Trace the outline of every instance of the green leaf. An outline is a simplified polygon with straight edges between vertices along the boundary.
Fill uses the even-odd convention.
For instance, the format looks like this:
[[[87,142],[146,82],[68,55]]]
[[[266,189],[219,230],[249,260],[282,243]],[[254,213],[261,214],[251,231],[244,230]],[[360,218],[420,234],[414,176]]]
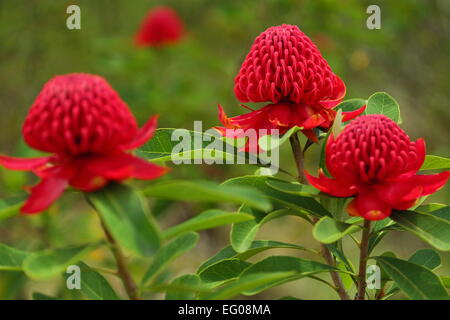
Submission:
[[[383,256],[374,257],[387,274],[408,297],[414,300],[443,299],[448,299],[448,294],[439,277],[425,267],[403,260],[391,257]]]
[[[137,150],[137,155],[146,159],[154,161],[170,161],[175,160],[184,161],[190,163],[197,159],[202,161],[206,160],[236,163],[238,158],[245,160],[248,156],[244,152],[240,152],[232,145],[225,142],[219,137],[203,132],[197,132],[184,129],[161,128],[156,130],[153,138]]]
[[[336,108],[336,110],[342,109],[341,110],[344,112],[354,111],[359,109],[367,103],[367,100],[359,98],[355,98],[353,99],[349,99],[341,102]],[[361,114],[365,114],[365,110],[364,112]]]
[[[287,209],[282,209],[266,214],[263,212],[255,210],[245,206],[240,207],[240,212],[244,212],[251,213],[255,219],[233,224],[230,235],[230,241],[233,248],[235,250],[238,252],[243,252],[247,250],[251,245],[257,233],[262,226],[266,223],[272,220],[282,216],[291,215],[295,215],[291,210]]]
[[[433,270],[437,268],[441,265],[441,260],[440,256],[435,250],[431,249],[421,249],[417,251],[408,259],[409,262],[417,264],[427,268],[431,270]]]
[[[319,190],[311,186],[298,183],[299,182],[290,182],[278,180],[272,180],[274,179],[266,181],[268,186],[281,192],[297,195],[305,197],[313,197],[317,196],[320,192]]]
[[[160,248],[154,257],[152,263],[147,271],[144,276],[141,283],[143,285],[152,280],[158,273],[162,271],[164,267],[183,254],[195,247],[199,239],[198,234],[194,233],[189,233],[180,236],[176,238],[167,244]]]
[[[441,279],[441,280],[443,283],[445,287],[446,288],[448,288],[446,289],[450,288],[450,277],[446,276],[442,276]]]
[[[172,180],[170,181],[166,181],[153,185],[145,190],[144,191],[144,195],[159,198],[182,201],[197,202],[228,202],[241,204],[244,203],[252,207],[263,210],[271,210],[271,203],[265,199],[261,193],[251,188],[243,186],[229,186],[219,185],[210,181],[190,181]]]
[[[266,151],[272,150],[276,148],[278,148],[287,141],[288,141],[291,136],[301,129],[300,127],[294,126],[284,133],[281,138],[279,136],[273,135],[268,135],[262,136],[258,139],[258,143],[259,147]]]
[[[260,286],[256,286],[250,289],[245,290],[243,293],[247,295],[253,295],[272,287],[291,281],[293,281],[305,277],[314,275],[323,272],[335,271],[339,269],[327,265],[310,260],[307,260],[300,258],[288,256],[272,256],[256,263],[244,270],[240,277],[243,278],[252,274],[275,272],[289,272],[292,274],[287,277],[278,279],[274,281],[270,282],[269,281]]]
[[[33,292],[32,295],[32,299],[35,300],[58,300],[60,299],[38,292]]]
[[[450,168],[450,159],[443,157],[432,155],[426,155],[425,160],[422,165],[420,169],[421,170],[449,170]]]
[[[313,229],[313,235],[315,239],[323,243],[329,244],[335,242],[345,236],[345,235],[353,233],[361,229],[358,225],[350,224],[338,221],[326,216],[320,219],[315,225]]]
[[[247,268],[252,264],[239,259],[224,259],[203,269],[199,274],[200,279],[205,282],[220,283],[231,280],[236,278]]]
[[[232,248],[232,246],[228,246],[219,251],[218,253],[209,259],[200,266],[197,272],[198,274],[207,267],[222,260],[233,258],[245,260],[267,250],[281,248],[287,248],[301,250],[307,250],[306,248],[293,244],[275,241],[265,240],[257,240],[252,242],[252,243],[248,250],[239,253]]]
[[[210,287],[204,284],[198,275],[194,274],[187,274],[179,277],[173,280],[171,284],[162,288],[167,292],[166,296],[166,300],[194,300],[197,293],[205,293],[211,291]]]
[[[368,114],[382,114],[391,119],[397,123],[401,123],[400,108],[398,104],[393,97],[388,94],[384,92],[377,92],[369,97],[367,103],[367,107],[365,113]]]
[[[405,229],[413,233],[440,251],[450,251],[450,220],[430,213],[419,213],[408,211],[397,211],[392,214],[390,218],[396,222]]]
[[[307,197],[281,192],[269,186],[267,183],[274,180],[283,181],[283,180],[265,176],[243,176],[225,181],[222,185],[231,186],[241,186],[254,187],[264,194],[270,200],[288,207],[304,215],[308,214],[312,214],[320,217],[326,215],[331,216],[331,214],[313,198]]]
[[[16,196],[9,198],[4,199],[0,199],[0,221],[4,219],[6,219],[15,215],[19,213],[19,210],[28,195],[24,194],[22,195]]]
[[[111,185],[96,192],[88,193],[89,200],[92,202],[100,215],[107,228],[120,245],[134,253],[143,256],[148,256],[154,253],[160,247],[160,231],[156,223],[149,213],[147,207],[138,192],[128,186],[121,184],[111,184]]]
[[[81,291],[84,295],[93,300],[119,300],[119,298],[111,286],[105,278],[99,273],[90,267],[86,264],[80,261],[76,264],[79,266],[80,270]],[[66,280],[71,275],[67,273],[63,273]]]
[[[10,247],[0,243],[0,271],[22,271],[22,264],[25,259],[29,253]]]
[[[198,231],[217,227],[225,225],[244,221],[253,220],[254,218],[251,214],[228,212],[216,209],[211,209],[201,213],[197,216],[186,221],[169,228],[163,232],[163,239],[170,239],[179,235],[189,232],[194,231]]]
[[[240,294],[245,291],[250,290],[263,286],[268,283],[276,282],[289,277],[293,275],[293,272],[270,272],[264,273],[250,274],[244,277],[242,277],[234,281],[229,284],[222,287],[213,293],[202,297],[202,299],[207,300],[221,300],[230,298]]]
[[[67,248],[63,248],[51,250],[52,249],[32,253],[27,256],[23,262],[23,270],[31,279],[47,279],[59,275],[63,272],[65,272],[68,266],[76,264],[89,253],[98,247],[98,245],[86,245],[82,246],[79,246]]]

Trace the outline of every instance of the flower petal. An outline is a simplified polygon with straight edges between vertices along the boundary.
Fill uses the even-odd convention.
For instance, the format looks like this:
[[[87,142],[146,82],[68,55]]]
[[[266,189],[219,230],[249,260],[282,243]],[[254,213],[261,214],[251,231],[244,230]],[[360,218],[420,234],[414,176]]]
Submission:
[[[22,158],[12,157],[0,155],[0,164],[8,169],[13,170],[32,170],[36,169],[45,165],[54,158],[54,156],[50,156],[34,158]]]
[[[362,190],[347,206],[347,210],[351,216],[360,216],[368,220],[381,220],[387,217],[391,214],[392,207],[388,204],[382,200],[376,192],[372,190]]]
[[[357,186],[350,184],[344,180],[333,179],[329,178],[323,174],[322,169],[319,172],[319,177],[317,178],[311,175],[305,171],[305,175],[310,184],[325,193],[338,197],[348,197],[353,195],[358,192]]]
[[[59,198],[68,184],[68,182],[66,178],[57,175],[53,175],[40,181],[40,183],[30,189],[31,193],[25,204],[21,207],[21,212],[25,214],[32,214],[41,212],[48,208],[49,206]]]
[[[337,84],[334,90],[335,91],[333,97],[319,101],[320,104],[324,107],[328,109],[330,109],[334,107],[342,101],[346,94],[346,87],[343,81],[339,77],[335,76],[337,81]]]
[[[345,122],[346,122],[355,118],[363,112],[365,111],[366,107],[366,105],[365,105],[360,108],[355,110],[346,112],[342,112],[342,117],[343,115],[342,121]]]
[[[143,127],[139,129],[137,133],[133,139],[127,143],[121,146],[122,150],[129,150],[137,148],[141,146],[149,140],[153,135],[157,127],[157,122],[159,115],[154,115],[156,116],[151,117]]]
[[[131,155],[129,155],[129,162],[133,169],[131,177],[144,180],[149,180],[158,178],[167,173],[171,168],[159,166],[148,161]]]

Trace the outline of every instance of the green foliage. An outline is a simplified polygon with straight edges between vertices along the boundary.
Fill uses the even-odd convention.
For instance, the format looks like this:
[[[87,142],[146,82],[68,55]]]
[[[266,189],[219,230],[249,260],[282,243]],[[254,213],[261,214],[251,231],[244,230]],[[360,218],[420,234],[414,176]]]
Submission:
[[[408,297],[412,299],[422,300],[427,299],[448,299],[448,294],[444,287],[440,278],[428,269],[427,268],[411,262],[391,257],[383,256],[374,257],[383,269],[389,276]]]
[[[384,92],[378,92],[369,97],[367,101],[367,106],[365,112],[367,114],[382,114],[396,122],[401,124],[400,108],[398,103],[388,94]]]
[[[425,160],[420,169],[421,170],[449,170],[450,168],[450,159],[443,157],[432,155],[426,155]]]
[[[0,270],[11,271],[22,271],[22,264],[28,255],[28,253],[11,247],[5,245],[0,243]]]
[[[323,243],[329,244],[334,242],[340,239],[346,235],[360,230],[360,227],[358,225],[350,224],[338,221],[335,220],[329,217],[325,216],[320,219],[315,225],[313,231],[313,235],[315,239]]]
[[[0,221],[18,214],[19,210],[19,209],[23,203],[24,199],[26,199],[26,195],[18,195],[20,196],[15,196],[10,198],[2,199],[0,199]]]
[[[430,213],[420,213],[408,211],[399,211],[392,214],[391,218],[403,228],[413,233],[437,249],[443,251],[450,251],[450,215],[449,217],[450,206],[445,207]]]
[[[181,201],[198,202],[228,202],[241,204],[244,203],[261,210],[270,210],[271,204],[265,199],[264,199],[262,194],[256,190],[243,186],[233,186],[219,185],[213,182],[207,181],[182,181],[172,180],[158,183],[148,188],[143,191],[144,195],[148,196]]]
[[[96,192],[88,194],[88,197],[98,211],[105,225],[117,241],[124,247],[136,254],[144,256],[148,256],[152,254],[159,248],[161,241],[160,231],[152,217],[150,215],[146,206],[137,191],[127,186],[119,184],[113,184]]]

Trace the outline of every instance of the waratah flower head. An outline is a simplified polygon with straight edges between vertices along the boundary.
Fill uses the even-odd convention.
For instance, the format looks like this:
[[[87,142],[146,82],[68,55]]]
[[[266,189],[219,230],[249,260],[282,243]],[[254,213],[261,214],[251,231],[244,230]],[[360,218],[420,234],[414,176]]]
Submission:
[[[392,120],[383,115],[367,115],[360,117],[353,121],[335,138],[331,133],[326,146],[326,166],[333,178],[328,177],[321,171],[318,178],[307,174],[308,181],[315,187],[324,192],[337,197],[354,197],[347,207],[347,211],[352,215],[359,216],[369,220],[379,220],[388,217],[391,213],[392,209],[405,210],[413,206],[420,197],[434,193],[445,184],[449,176],[450,172],[428,175],[417,174],[425,158],[425,144],[423,138],[412,142],[407,134]]]
[[[156,127],[157,117],[152,117],[142,128],[138,128],[137,124],[127,105],[103,78],[95,75],[81,73],[56,76],[47,82],[31,107],[23,125],[23,135],[26,142],[32,148],[53,154],[45,157],[22,159],[0,155],[0,164],[12,170],[31,170],[42,179],[40,183],[30,189],[32,194],[22,208],[23,213],[33,213],[43,211],[54,202],[68,185],[84,191],[94,191],[104,186],[110,181],[120,181],[128,178],[149,179],[157,178],[166,172],[166,168],[160,167],[129,154],[128,150],[135,149],[150,139]]]
[[[170,7],[160,6],[149,11],[143,21],[135,37],[135,41],[138,46],[156,47],[178,42],[184,36],[184,28],[182,20],[174,10]]]
[[[281,25],[268,28],[256,38],[235,79],[234,93],[241,102],[269,102],[276,103],[280,101],[295,103],[304,103],[310,105],[319,103],[327,107],[335,106],[343,97],[345,93],[345,86],[342,80],[333,73],[327,62],[313,43],[296,25]]]
[[[265,129],[270,131],[276,128],[281,135],[291,128],[296,126],[301,128],[303,133],[311,140],[317,141],[317,136],[313,131],[314,127],[328,130],[331,126],[337,113],[333,108],[344,98],[346,89],[342,80],[332,72],[331,68],[313,43],[297,26],[289,25],[282,25],[269,28],[258,36],[252,46],[235,79],[234,93],[241,102],[266,102],[270,104],[258,110],[239,116],[228,118],[219,104],[219,119],[224,127],[215,128],[224,135],[232,136],[232,133],[226,133],[227,129]],[[355,111],[343,113],[343,122],[354,118],[364,111],[365,106]]]

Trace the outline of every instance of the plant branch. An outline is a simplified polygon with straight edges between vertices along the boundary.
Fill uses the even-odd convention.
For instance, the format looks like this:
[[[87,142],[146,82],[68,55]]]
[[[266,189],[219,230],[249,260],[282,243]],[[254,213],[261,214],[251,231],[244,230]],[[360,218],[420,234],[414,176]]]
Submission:
[[[364,220],[363,230],[360,245],[359,273],[358,276],[358,289],[357,294],[355,300],[365,300],[365,293],[367,284],[366,281],[366,274],[368,255],[368,247],[370,232],[370,227],[371,223],[370,220]]]
[[[298,174],[298,179],[300,183],[305,183],[304,168],[304,161],[303,154],[297,132],[296,134],[295,132],[289,139],[297,168]]]
[[[108,242],[112,253],[116,262],[117,268],[117,274],[121,279],[126,291],[128,295],[131,300],[139,300],[140,298],[138,294],[138,288],[131,275],[129,271],[126,263],[126,259],[121,249],[112,235],[104,223],[100,215],[98,214],[103,231]],[[91,201],[86,197],[87,201],[93,209],[97,212],[97,210]]]

